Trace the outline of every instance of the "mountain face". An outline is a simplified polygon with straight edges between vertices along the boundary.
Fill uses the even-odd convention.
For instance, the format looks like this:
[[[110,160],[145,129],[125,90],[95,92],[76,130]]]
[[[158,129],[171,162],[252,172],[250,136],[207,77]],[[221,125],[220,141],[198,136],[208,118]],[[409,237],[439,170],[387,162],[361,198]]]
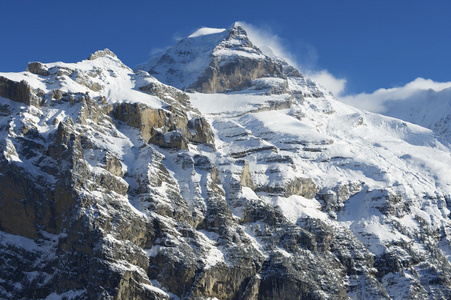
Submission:
[[[268,57],[249,40],[245,30],[236,23],[228,30],[208,29],[204,28],[197,31],[188,37],[182,40],[174,47],[165,52],[160,58],[155,58],[148,63],[138,67],[145,70],[165,83],[181,89],[206,93],[224,92],[240,90],[252,85],[252,80],[264,77],[286,78],[281,65]]]
[[[426,90],[418,91],[406,99],[399,100],[399,99],[388,100],[384,103],[386,107],[386,114],[398,118],[414,123],[433,130],[441,142],[449,147],[451,146],[451,88],[447,88],[440,91]]]
[[[226,30],[204,28],[183,40],[160,57],[134,71],[125,65],[109,50],[98,51],[80,63],[30,63],[24,73],[0,73],[0,287],[0,298],[7,299],[444,299],[451,298],[450,259],[451,151],[432,130],[401,120],[363,111],[338,102],[330,93],[306,78],[281,58],[273,59],[252,44],[241,25],[236,24]]]

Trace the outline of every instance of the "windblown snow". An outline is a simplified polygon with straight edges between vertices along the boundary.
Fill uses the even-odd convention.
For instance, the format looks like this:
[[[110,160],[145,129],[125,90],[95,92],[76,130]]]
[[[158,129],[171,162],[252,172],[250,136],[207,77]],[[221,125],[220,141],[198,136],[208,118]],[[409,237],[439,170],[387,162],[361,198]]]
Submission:
[[[207,35],[224,32],[227,29],[212,28],[204,27],[197,30],[189,36],[187,37],[189,38],[193,38],[201,36]]]

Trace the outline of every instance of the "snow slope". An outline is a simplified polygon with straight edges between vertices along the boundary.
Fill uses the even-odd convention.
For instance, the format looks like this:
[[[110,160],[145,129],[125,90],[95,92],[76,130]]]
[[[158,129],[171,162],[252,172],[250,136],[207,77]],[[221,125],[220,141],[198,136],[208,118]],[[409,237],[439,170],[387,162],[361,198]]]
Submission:
[[[389,89],[380,89],[371,94],[361,94],[342,97],[339,99],[346,103],[360,107],[389,116],[397,118],[426,127],[434,131],[439,139],[444,143],[449,145],[451,140],[451,89],[449,83],[441,83],[421,78],[418,78],[402,87],[396,87]]]

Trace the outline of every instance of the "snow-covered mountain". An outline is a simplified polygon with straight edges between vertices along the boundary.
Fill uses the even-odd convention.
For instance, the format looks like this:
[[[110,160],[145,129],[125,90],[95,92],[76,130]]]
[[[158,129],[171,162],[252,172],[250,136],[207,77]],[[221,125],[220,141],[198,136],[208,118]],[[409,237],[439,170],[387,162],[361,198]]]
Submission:
[[[11,299],[407,299],[446,299],[451,297],[450,262],[451,149],[437,138],[432,130],[402,120],[363,111],[340,102],[281,58],[268,57],[248,39],[245,29],[236,23],[228,29],[200,29],[157,58],[133,71],[108,50],[99,51],[80,63],[29,63],[27,71],[19,73],[0,73],[0,130],[2,136],[0,162],[0,298]]]
[[[340,98],[340,101],[386,115],[407,121],[431,129],[442,143],[449,146],[451,145],[451,84],[446,82],[442,83],[433,81],[428,79],[418,78],[404,86],[387,89],[380,89],[370,94],[349,95]]]
[[[411,122],[433,130],[442,143],[451,146],[451,88],[447,88],[440,91],[426,90],[418,91],[411,96],[405,99],[399,100],[398,99],[388,100],[385,103],[386,109],[385,114]]]
[[[285,78],[281,65],[266,55],[249,40],[245,30],[236,22],[232,27],[227,30],[223,29],[201,28],[188,37],[182,40],[175,46],[167,51],[160,57],[155,57],[146,64],[138,66],[137,69],[145,70],[165,83],[181,89],[209,93],[239,90],[252,85],[250,80],[267,77]]]

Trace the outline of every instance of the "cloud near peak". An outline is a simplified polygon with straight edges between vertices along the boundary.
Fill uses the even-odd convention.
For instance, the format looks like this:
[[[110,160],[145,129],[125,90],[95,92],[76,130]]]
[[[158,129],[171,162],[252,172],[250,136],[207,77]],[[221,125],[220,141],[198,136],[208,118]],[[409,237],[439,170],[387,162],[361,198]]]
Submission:
[[[379,113],[387,113],[388,105],[393,103],[393,101],[402,101],[407,102],[412,99],[424,96],[425,91],[431,91],[438,92],[451,87],[451,82],[437,82],[430,79],[425,79],[420,77],[402,86],[387,89],[381,88],[371,93],[362,93],[354,95],[345,95],[338,97],[340,101],[359,108]]]
[[[287,41],[272,32],[270,28],[258,27],[245,22],[236,22],[245,29],[249,38],[262,52],[271,57],[281,57],[289,63],[299,69],[305,76],[310,78],[332,92],[337,97],[345,92],[346,84],[347,80],[344,78],[337,78],[326,69],[319,70],[315,69],[317,57],[316,51],[312,45],[303,45],[304,50],[300,51],[306,56],[302,60],[306,62],[305,64],[299,63],[300,59],[297,55],[288,50],[287,46]]]
[[[239,25],[244,27],[250,40],[267,55],[271,57],[280,57],[286,60],[290,64],[296,67],[307,77],[318,83],[334,94],[337,99],[352,106],[374,112],[390,115],[392,110],[400,104],[413,107],[418,105],[423,99],[433,97],[437,98],[434,93],[440,92],[451,87],[451,82],[437,82],[430,79],[425,79],[420,77],[402,86],[390,88],[380,88],[371,93],[362,93],[351,95],[346,95],[346,89],[347,79],[336,77],[326,69],[318,68],[317,63],[318,55],[314,46],[304,43],[300,43],[296,48],[296,53],[290,51],[289,41],[287,41],[276,34],[267,26],[257,26],[244,22],[237,22]],[[441,94],[439,98],[444,98]],[[444,94],[448,95],[448,91]]]
[[[322,71],[306,71],[305,75],[321,85],[331,92],[337,97],[339,97],[345,92],[347,80],[344,78],[338,78],[331,74],[329,71],[325,70],[320,70]]]

